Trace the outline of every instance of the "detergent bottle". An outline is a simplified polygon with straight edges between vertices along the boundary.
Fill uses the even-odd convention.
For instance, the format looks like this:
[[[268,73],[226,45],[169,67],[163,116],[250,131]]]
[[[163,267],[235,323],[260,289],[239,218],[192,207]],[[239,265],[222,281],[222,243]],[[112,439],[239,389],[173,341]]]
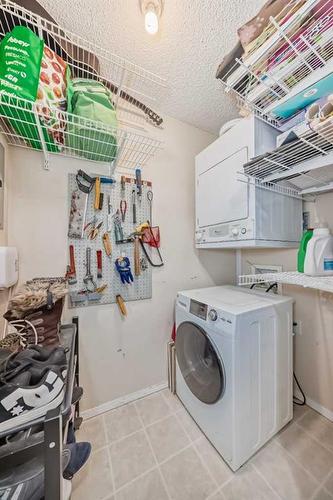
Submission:
[[[304,265],[306,253],[306,250],[309,242],[313,235],[313,230],[314,229],[310,228],[308,230],[304,232],[299,248],[297,258],[297,268],[298,272],[304,273]]]
[[[329,229],[326,224],[321,224],[318,228],[314,229],[312,238],[308,241],[304,265],[304,273],[313,276],[328,276],[333,275],[333,237],[331,234]]]

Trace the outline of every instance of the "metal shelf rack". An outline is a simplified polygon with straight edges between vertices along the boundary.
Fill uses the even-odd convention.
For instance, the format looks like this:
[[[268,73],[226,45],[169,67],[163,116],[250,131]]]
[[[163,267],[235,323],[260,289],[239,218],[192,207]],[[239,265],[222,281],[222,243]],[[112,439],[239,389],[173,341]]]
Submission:
[[[101,123],[83,118],[67,112],[61,112],[61,119],[66,125],[63,135],[62,144],[56,145],[50,135],[44,131],[41,124],[47,121],[47,117],[40,109],[38,113],[34,102],[22,99],[5,97],[0,93],[0,130],[10,145],[43,151],[44,157],[44,168],[49,169],[50,155],[54,154],[97,162],[101,162],[111,165],[113,170],[117,167],[124,167],[128,169],[133,169],[138,165],[142,166],[162,148],[162,142],[147,135],[122,127],[115,128]],[[10,125],[14,123],[21,133],[20,134]],[[54,113],[59,114],[59,110],[50,108]],[[52,126],[47,126],[49,131],[53,130]]]
[[[287,98],[305,89],[331,73],[333,68],[333,40],[332,36],[333,12],[332,2],[319,0],[298,0],[287,5],[276,18],[271,17],[269,25],[247,53],[240,59],[235,59],[235,63],[222,79],[226,92],[230,92],[235,95],[240,105],[260,115],[278,128],[283,118],[273,110]]]
[[[333,277],[316,277],[308,276],[302,273],[296,272],[277,272],[275,273],[262,273],[247,275],[240,275],[238,279],[240,286],[248,286],[263,283],[277,283],[301,286],[307,288],[311,288],[327,292],[333,293]]]
[[[3,474],[19,466],[21,470],[16,477],[15,484],[20,483],[19,473],[25,474],[25,464],[29,464],[33,460],[31,467],[36,467],[35,474],[44,471],[44,494],[45,500],[58,500],[62,498],[62,445],[66,437],[68,421],[71,414],[71,404],[74,384],[79,384],[78,347],[78,317],[73,317],[73,323],[61,326],[60,335],[61,344],[68,349],[68,367],[65,392],[63,402],[59,407],[49,411],[45,416],[12,428],[4,432],[0,432],[0,439],[27,429],[33,426],[40,426],[42,430],[26,438],[22,446],[18,440],[14,451],[11,449],[3,451],[0,446],[0,469]],[[78,406],[75,407],[75,416],[79,419]]]
[[[61,111],[61,119],[66,125],[62,144],[56,148],[41,125],[49,118],[36,108],[35,103],[21,99],[13,98],[4,100],[4,95],[0,96],[0,129],[11,145],[33,148],[43,151],[45,159],[45,167],[48,168],[50,153],[102,162],[120,167],[132,168],[138,165],[143,166],[161,147],[161,142],[153,137],[151,124],[159,128],[164,120],[150,107],[159,103],[166,89],[166,81],[158,76],[104,49],[24,8],[9,0],[0,0],[0,39],[16,25],[28,26],[38,36],[69,65],[72,76],[99,81],[107,87],[111,93],[119,126],[115,129],[94,121],[81,118]],[[115,155],[106,155],[108,136],[112,142],[115,136],[117,144]],[[20,130],[24,130],[23,136],[17,134],[11,125],[14,119],[20,122]],[[50,109],[59,116],[59,109]],[[70,132],[74,128],[77,132]],[[88,135],[89,141],[85,140]],[[67,146],[70,141],[71,147]]]
[[[333,190],[333,173],[332,169],[333,161],[333,117],[323,122],[314,130],[307,126],[307,130],[296,139],[291,142],[261,156],[251,159],[248,163],[244,165],[244,174],[250,178],[254,179],[260,185],[265,186],[268,182],[271,186],[274,191],[274,184],[278,190],[279,182],[284,181],[289,181],[294,189],[297,196],[304,196],[323,192]]]

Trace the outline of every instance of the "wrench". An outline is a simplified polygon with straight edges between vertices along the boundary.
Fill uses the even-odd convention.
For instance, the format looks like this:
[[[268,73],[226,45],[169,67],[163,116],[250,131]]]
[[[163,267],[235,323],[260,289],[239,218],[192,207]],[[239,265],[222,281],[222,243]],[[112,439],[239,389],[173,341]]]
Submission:
[[[86,286],[86,290],[90,292],[95,291],[96,287],[96,283],[94,282],[92,273],[91,272],[91,248],[87,246],[86,251],[86,274],[83,280]]]

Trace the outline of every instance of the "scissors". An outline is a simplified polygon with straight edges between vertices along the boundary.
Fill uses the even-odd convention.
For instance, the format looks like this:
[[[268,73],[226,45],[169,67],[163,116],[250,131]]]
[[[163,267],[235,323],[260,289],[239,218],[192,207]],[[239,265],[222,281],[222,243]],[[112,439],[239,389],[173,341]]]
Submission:
[[[103,221],[102,221],[97,224],[97,221],[95,216],[92,221],[87,224],[84,229],[87,230],[88,230],[87,237],[92,240],[96,238],[99,233],[100,230],[102,225],[103,225]]]

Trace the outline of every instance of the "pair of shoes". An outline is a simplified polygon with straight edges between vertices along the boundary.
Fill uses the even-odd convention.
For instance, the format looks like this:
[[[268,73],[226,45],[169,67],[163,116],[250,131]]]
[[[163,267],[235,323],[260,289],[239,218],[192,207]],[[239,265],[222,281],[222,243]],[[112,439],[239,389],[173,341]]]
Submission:
[[[67,367],[67,363],[65,350],[61,347],[51,350],[38,346],[32,346],[26,350],[13,354],[2,363],[0,370],[0,431],[6,431],[17,425],[24,424],[42,416],[48,411],[60,405],[63,399],[64,387]]]

